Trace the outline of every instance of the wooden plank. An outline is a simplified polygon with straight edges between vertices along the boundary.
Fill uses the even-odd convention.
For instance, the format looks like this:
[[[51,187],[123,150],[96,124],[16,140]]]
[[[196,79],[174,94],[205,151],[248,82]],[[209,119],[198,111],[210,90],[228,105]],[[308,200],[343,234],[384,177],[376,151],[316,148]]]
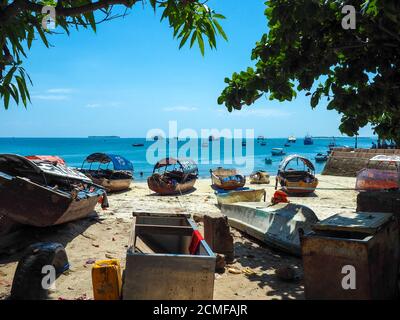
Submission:
[[[135,211],[131,214],[135,217],[147,216],[156,217],[188,217],[188,219],[191,215],[187,213],[184,212],[183,209],[174,209],[169,212],[159,212],[139,211]],[[175,210],[177,211],[172,211]]]
[[[192,236],[193,232],[193,228],[189,226],[176,226],[162,225],[158,225],[136,224],[135,229],[136,236],[137,235],[144,235],[165,234],[171,235],[188,236]]]

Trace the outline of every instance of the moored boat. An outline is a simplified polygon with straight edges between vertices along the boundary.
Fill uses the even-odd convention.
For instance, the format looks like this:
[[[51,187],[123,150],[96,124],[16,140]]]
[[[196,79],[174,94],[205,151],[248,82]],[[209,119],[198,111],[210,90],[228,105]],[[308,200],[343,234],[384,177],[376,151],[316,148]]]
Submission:
[[[272,164],[272,159],[270,158],[265,158],[265,164],[269,164],[267,165]]]
[[[134,147],[141,147],[145,145],[142,143],[135,143],[131,145]]]
[[[190,159],[184,159],[166,158],[157,162],[153,169],[153,173],[147,180],[148,185],[151,190],[161,195],[169,195],[182,194],[193,189],[198,176],[198,169],[196,163]]]
[[[300,228],[306,233],[311,231],[314,224],[318,222],[318,218],[312,210],[306,206],[290,203],[279,203],[272,206],[270,205],[258,202],[239,202],[232,204],[223,204],[221,207],[221,213],[228,217],[228,221],[231,226],[277,249],[299,256],[301,255],[301,250],[299,234]]]
[[[80,171],[91,179],[97,184],[102,186],[109,192],[115,192],[129,189],[133,176],[133,166],[131,162],[125,158],[119,155],[100,153],[93,153],[86,158],[83,163]],[[93,169],[93,165],[97,165],[97,167]],[[88,164],[88,169],[84,166]],[[112,164],[112,168],[110,168],[110,164]]]
[[[292,136],[289,136],[288,138],[288,142],[291,143],[295,143],[296,141],[296,137]]]
[[[283,148],[272,148],[271,152],[272,156],[276,156],[285,155],[285,152]]]
[[[304,145],[313,145],[313,143],[314,143],[311,135],[307,134],[304,139]]]
[[[315,161],[318,162],[326,162],[328,159],[328,154],[326,154],[318,153],[315,157]]]
[[[318,184],[318,180],[315,176],[315,168],[311,161],[304,157],[297,155],[291,155],[282,160],[279,166],[278,171],[276,178],[276,184],[275,189],[277,189],[279,183],[282,189],[290,194],[306,194],[314,192]],[[294,162],[299,163],[299,161],[304,164],[301,170],[292,168],[288,166]]]
[[[13,221],[17,223],[40,227],[45,227],[64,223],[86,217],[93,212],[97,203],[101,200],[104,208],[108,206],[105,190],[100,186],[96,185],[87,177],[78,171],[56,162],[45,160],[31,160],[15,154],[0,154],[0,203],[0,217],[7,217],[8,223]]]
[[[236,169],[225,169],[221,167],[215,168],[217,169],[210,170],[212,185],[214,188],[226,190],[232,190],[243,187],[245,185],[246,181],[245,177],[239,174]]]
[[[233,203],[240,202],[259,202],[263,200],[265,201],[266,193],[264,189],[252,189],[245,187],[247,188],[239,188],[235,190],[226,190],[218,189],[214,192],[217,198],[218,205]]]

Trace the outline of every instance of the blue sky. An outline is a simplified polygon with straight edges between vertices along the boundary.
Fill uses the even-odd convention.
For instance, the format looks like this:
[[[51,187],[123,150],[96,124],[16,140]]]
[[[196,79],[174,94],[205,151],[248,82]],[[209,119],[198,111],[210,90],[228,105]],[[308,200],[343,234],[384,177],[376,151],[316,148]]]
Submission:
[[[295,101],[282,103],[270,101],[262,98],[244,111],[228,113],[224,106],[218,105],[216,101],[224,86],[224,78],[253,64],[249,57],[255,43],[267,29],[267,22],[264,15],[264,1],[256,0],[243,1],[235,0],[209,0],[209,6],[228,17],[222,24],[229,38],[227,43],[220,37],[217,50],[208,50],[203,58],[197,47],[178,49],[179,43],[172,38],[172,32],[166,22],[161,23],[150,7],[137,4],[127,17],[104,23],[98,26],[97,34],[90,30],[72,31],[70,36],[56,35],[49,38],[52,46],[49,50],[38,41],[34,41],[24,66],[33,80],[31,91],[32,102],[26,110],[21,106],[12,105],[8,111],[0,109],[0,137],[84,137],[90,135],[118,135],[122,137],[144,137],[147,131],[153,128],[168,129],[168,120],[178,120],[178,129],[191,128],[196,130],[212,128],[223,129],[255,129],[255,134],[270,137],[285,137],[291,134],[302,137],[308,132],[315,136],[326,135],[340,135],[338,128],[340,117],[335,111],[328,111],[323,104],[315,110],[311,110],[308,98],[301,93]],[[365,136],[371,136],[372,132],[368,127],[359,132]]]

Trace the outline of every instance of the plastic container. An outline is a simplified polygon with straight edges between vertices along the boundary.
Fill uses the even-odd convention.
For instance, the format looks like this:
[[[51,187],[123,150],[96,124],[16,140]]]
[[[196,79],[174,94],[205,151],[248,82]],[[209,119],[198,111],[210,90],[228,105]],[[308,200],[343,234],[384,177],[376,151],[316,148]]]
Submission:
[[[92,279],[94,300],[118,300],[121,298],[122,284],[121,273],[121,269],[119,260],[115,259],[111,259],[109,260],[102,260],[96,261],[92,269]]]

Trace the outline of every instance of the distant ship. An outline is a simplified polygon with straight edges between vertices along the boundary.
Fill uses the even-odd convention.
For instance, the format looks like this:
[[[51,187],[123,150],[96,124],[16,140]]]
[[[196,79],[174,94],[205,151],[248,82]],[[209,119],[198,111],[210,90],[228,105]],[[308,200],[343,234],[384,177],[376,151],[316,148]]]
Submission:
[[[296,137],[292,136],[289,136],[288,138],[288,142],[293,143],[297,142],[296,141]]]
[[[119,136],[88,136],[88,138],[93,139],[117,139],[121,137]]]
[[[313,140],[311,135],[307,134],[304,139],[304,145],[313,145]]]

